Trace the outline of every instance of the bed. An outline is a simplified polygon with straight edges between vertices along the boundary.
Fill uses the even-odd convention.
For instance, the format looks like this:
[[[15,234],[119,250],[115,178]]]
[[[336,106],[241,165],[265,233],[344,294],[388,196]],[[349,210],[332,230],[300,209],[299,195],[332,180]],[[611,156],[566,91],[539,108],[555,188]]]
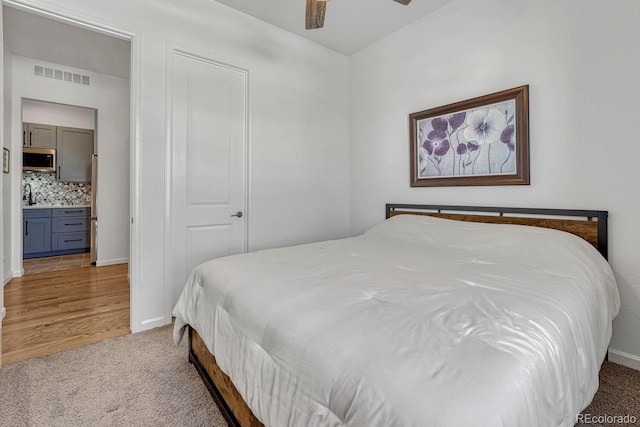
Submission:
[[[231,426],[448,426],[471,425],[494,426],[574,426],[577,415],[589,404],[598,388],[598,372],[611,338],[611,323],[619,309],[619,295],[607,258],[607,211],[567,210],[390,204],[386,206],[388,219],[357,237],[219,258],[198,266],[191,274],[175,308],[174,338],[178,343],[186,329],[189,336],[189,356]]]

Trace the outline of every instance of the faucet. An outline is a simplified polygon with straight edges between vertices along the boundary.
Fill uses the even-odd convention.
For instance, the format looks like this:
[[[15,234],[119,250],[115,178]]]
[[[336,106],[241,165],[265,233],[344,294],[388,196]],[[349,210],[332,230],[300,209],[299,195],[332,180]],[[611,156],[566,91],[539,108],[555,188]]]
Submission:
[[[27,204],[30,206],[36,204],[35,198],[32,193],[32,188],[30,184],[31,183],[28,183],[24,185],[24,190],[25,192],[23,196],[23,200],[27,201]]]

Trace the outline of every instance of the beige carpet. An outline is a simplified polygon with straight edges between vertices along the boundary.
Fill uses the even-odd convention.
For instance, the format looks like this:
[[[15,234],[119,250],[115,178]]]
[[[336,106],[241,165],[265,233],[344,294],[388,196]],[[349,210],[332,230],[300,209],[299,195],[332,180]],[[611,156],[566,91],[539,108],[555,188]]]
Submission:
[[[171,327],[167,326],[150,331],[116,338],[71,350],[8,365],[0,368],[0,426],[141,426],[200,426],[223,427],[227,425],[193,366],[187,362],[188,354],[187,339],[178,346],[172,344]]]
[[[223,427],[227,425],[192,365],[187,362],[187,340],[179,346],[172,345],[171,326],[142,333],[116,338],[71,350],[2,367],[0,371],[0,426],[61,426],[132,426],[178,426],[183,427],[196,426]],[[601,387],[592,403],[583,413],[594,415],[631,415],[637,417],[636,425],[640,425],[640,372],[605,361],[600,374]],[[622,425],[604,422],[577,425],[601,426]]]
[[[604,362],[600,372],[600,387],[592,402],[582,413],[591,415],[590,419],[583,418],[590,423],[578,423],[577,426],[640,426],[640,372],[627,367],[609,362]],[[627,420],[621,418],[618,423],[614,417],[623,417],[627,416]],[[629,420],[633,422],[624,422]]]

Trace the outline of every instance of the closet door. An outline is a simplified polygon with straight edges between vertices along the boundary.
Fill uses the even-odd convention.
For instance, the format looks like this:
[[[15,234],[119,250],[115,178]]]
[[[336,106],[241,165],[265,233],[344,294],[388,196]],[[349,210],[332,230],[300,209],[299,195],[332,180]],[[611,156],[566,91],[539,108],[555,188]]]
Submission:
[[[201,57],[174,50],[173,59],[172,78],[169,83],[171,132],[168,163],[169,181],[167,233],[165,241],[168,267],[168,289],[173,290],[169,301],[174,304],[192,268],[203,262],[214,258],[246,251],[245,210],[247,123],[247,72]]]

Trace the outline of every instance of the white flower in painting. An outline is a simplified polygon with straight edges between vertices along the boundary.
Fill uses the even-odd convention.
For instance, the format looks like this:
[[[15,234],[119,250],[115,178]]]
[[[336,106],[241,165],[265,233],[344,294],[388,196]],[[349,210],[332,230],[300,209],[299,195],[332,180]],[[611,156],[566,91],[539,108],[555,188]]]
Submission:
[[[467,140],[474,140],[481,144],[490,144],[499,139],[503,131],[507,125],[506,119],[504,115],[496,109],[486,110],[485,109],[472,112],[467,117],[468,126],[464,131],[464,135]]]

